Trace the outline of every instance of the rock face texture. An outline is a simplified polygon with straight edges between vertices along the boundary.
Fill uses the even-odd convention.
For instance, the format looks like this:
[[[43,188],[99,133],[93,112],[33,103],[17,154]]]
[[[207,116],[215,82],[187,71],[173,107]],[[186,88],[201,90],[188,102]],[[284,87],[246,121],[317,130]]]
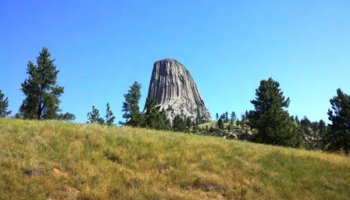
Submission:
[[[186,117],[190,117],[192,121],[198,122],[202,122],[211,120],[210,115],[199,93],[196,85],[187,69],[179,62],[173,59],[163,59],[165,60],[156,61],[153,68],[152,75],[149,88],[148,98],[152,98],[156,100],[161,110],[164,110],[168,119],[172,122],[177,114],[184,118]]]

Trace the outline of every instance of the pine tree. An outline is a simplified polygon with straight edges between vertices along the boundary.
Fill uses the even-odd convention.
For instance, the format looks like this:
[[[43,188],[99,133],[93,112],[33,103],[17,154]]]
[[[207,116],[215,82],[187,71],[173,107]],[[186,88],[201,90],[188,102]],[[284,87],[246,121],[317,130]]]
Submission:
[[[141,126],[143,123],[142,117],[139,108],[139,101],[141,97],[141,91],[140,93],[141,86],[138,82],[134,82],[128,91],[128,93],[124,95],[125,99],[125,103],[124,101],[123,104],[122,111],[124,112],[123,117],[126,121],[125,123],[126,125],[137,126]]]
[[[69,112],[62,114],[61,114],[58,115],[57,119],[60,120],[67,121],[71,121],[75,120],[75,115],[71,113],[67,113]]]
[[[296,117],[293,117],[293,121],[297,124],[300,124],[300,120],[299,120],[298,116],[294,116]]]
[[[247,111],[246,109],[245,113],[241,114],[241,121],[244,122],[248,119],[248,115],[249,116],[254,112],[252,111]]]
[[[43,48],[38,57],[37,58],[37,65],[33,64],[30,60],[27,66],[27,73],[29,77],[22,83],[22,91],[26,97],[22,104],[20,108],[21,115],[26,119],[36,119],[40,120],[45,119],[54,119],[58,118],[59,106],[60,101],[59,98],[64,92],[64,88],[56,84],[57,76],[59,72],[54,64],[54,60],[50,59],[50,54],[47,48]]]
[[[231,123],[232,122],[233,122],[237,120],[237,117],[235,112],[233,110],[230,116]]]
[[[305,116],[304,117],[304,118],[300,120],[300,121],[299,125],[301,130],[303,134],[303,146],[307,149],[313,149],[313,134],[312,124],[310,120]]]
[[[99,111],[96,107],[95,109],[95,106],[92,106],[92,111],[87,114],[88,119],[87,123],[94,124],[92,123],[97,123],[102,125],[104,124],[104,120],[100,117]]]
[[[320,150],[324,149],[324,137],[326,136],[327,132],[327,127],[324,121],[322,120],[318,121],[320,122],[314,122],[313,124],[313,128],[315,132],[314,149],[320,149]]]
[[[23,118],[20,113],[16,113],[14,116],[15,119],[22,119]]]
[[[186,130],[186,125],[184,120],[178,115],[176,115],[173,122],[173,130],[176,131],[181,132],[185,132]]]
[[[190,132],[192,127],[192,121],[190,117],[187,117],[185,122],[186,128],[186,132]]]
[[[165,113],[165,112],[159,110],[159,106],[157,106],[157,104],[156,100],[149,98],[147,98],[146,101],[144,115],[144,121],[145,125],[144,126],[152,129],[163,130],[167,130],[171,128],[169,120],[167,120]]]
[[[344,151],[348,155],[350,151],[350,96],[346,94],[340,89],[337,90],[337,96],[333,97],[330,101],[333,110],[329,109],[328,112],[329,120],[332,122],[329,126],[329,132],[326,138],[327,144],[327,149],[334,151],[339,151],[337,150]]]
[[[296,124],[294,124],[289,115],[289,113],[283,109],[288,107],[290,101],[288,97],[287,99],[283,96],[283,92],[279,89],[279,83],[275,81],[271,77],[267,80],[262,80],[259,87],[256,91],[256,99],[251,101],[255,108],[255,110],[247,113],[250,124],[253,129],[257,129],[258,133],[255,135],[254,140],[258,142],[287,146],[299,146],[301,139],[301,133]]]
[[[217,127],[220,129],[224,129],[224,122],[222,116],[217,122]]]
[[[307,149],[324,149],[325,144],[325,140],[324,139],[327,131],[327,127],[324,121],[323,120],[312,122],[311,122],[305,115],[303,119],[299,120],[298,116],[292,116],[291,119],[299,128],[301,132],[302,136],[302,147],[306,148]]]
[[[0,91],[0,118],[4,118],[8,116],[11,112],[12,111],[8,111],[8,97],[4,98],[5,95],[3,94],[1,90]]]
[[[225,121],[226,123],[229,122],[228,112],[223,113],[225,114]]]
[[[150,98],[148,98],[146,99],[145,108],[144,116],[145,122],[145,126],[149,128],[154,129],[156,126],[157,128],[157,116],[158,112],[157,103],[154,99]]]
[[[319,134],[321,138],[320,144],[319,145],[319,149],[325,150],[326,144],[327,146],[327,141],[326,139],[328,131],[328,128],[326,124],[323,120],[320,120],[318,124],[318,128]]]
[[[194,133],[198,133],[200,131],[199,128],[200,130],[198,123],[194,121],[192,123],[192,129]]]
[[[106,125],[111,126],[115,125],[114,124],[115,116],[114,116],[112,111],[111,110],[109,103],[108,102],[106,106],[106,110],[105,121]]]
[[[164,110],[160,111],[158,115],[156,116],[158,116],[159,126],[157,129],[162,130],[171,130],[172,126],[171,128],[171,124],[169,120],[167,119],[166,114]]]

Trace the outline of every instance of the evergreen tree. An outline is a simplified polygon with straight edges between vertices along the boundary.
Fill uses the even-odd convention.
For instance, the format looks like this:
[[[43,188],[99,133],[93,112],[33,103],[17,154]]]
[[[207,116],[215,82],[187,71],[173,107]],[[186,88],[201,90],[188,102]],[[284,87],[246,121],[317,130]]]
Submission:
[[[327,146],[327,141],[326,139],[328,131],[328,128],[326,124],[323,120],[320,120],[318,124],[318,129],[321,140],[320,142],[319,149],[325,150],[326,144]]]
[[[256,99],[251,101],[255,108],[255,110],[248,113],[248,117],[251,127],[258,130],[258,132],[253,139],[258,142],[287,146],[299,146],[301,139],[301,133],[296,124],[294,124],[289,115],[289,113],[283,109],[288,107],[290,101],[289,98],[285,99],[282,92],[279,87],[279,83],[275,81],[271,77],[267,80],[262,80],[259,87],[256,91]]]
[[[170,121],[167,119],[166,114],[164,110],[160,111],[158,116],[159,126],[157,129],[164,130],[170,130],[172,129]]]
[[[111,126],[115,125],[114,124],[115,116],[114,116],[112,111],[111,110],[109,103],[108,102],[106,106],[106,110],[105,121],[106,125]]]
[[[125,102],[123,102],[122,111],[124,112],[123,117],[126,121],[125,123],[126,125],[137,126],[141,126],[143,123],[142,117],[139,108],[139,101],[141,97],[141,91],[140,93],[141,86],[138,82],[134,82],[128,91],[128,93],[124,95],[125,99]]]
[[[58,115],[57,119],[60,120],[67,121],[71,121],[75,120],[75,115],[71,113],[67,113],[69,112],[62,114],[58,114]]]
[[[103,125],[104,123],[103,117],[102,119],[100,116],[99,111],[96,107],[95,109],[95,106],[92,106],[92,111],[87,114],[88,119],[87,123],[92,123],[90,124],[97,123]]]
[[[173,130],[176,131],[181,132],[185,132],[186,130],[186,125],[184,120],[178,115],[176,115],[173,122]]]
[[[15,119],[22,119],[23,118],[21,114],[20,113],[16,113],[14,116]]]
[[[192,121],[190,117],[187,117],[186,120],[185,125],[186,123],[186,132],[190,132],[192,127]]]
[[[322,120],[318,121],[320,122],[314,122],[313,125],[313,129],[315,130],[315,134],[314,149],[320,149],[320,150],[324,149],[324,139],[326,136],[328,129],[325,122]]]
[[[235,112],[233,110],[230,116],[230,121],[233,122],[237,120],[237,117]]]
[[[324,143],[323,139],[326,133],[327,129],[327,128],[324,121],[322,119],[318,122],[312,122],[305,116],[304,118],[300,120],[296,117],[293,117],[293,121],[299,126],[303,136],[302,146],[306,148],[307,149],[323,149]]]
[[[225,121],[226,123],[229,122],[228,112],[225,112]]]
[[[303,146],[307,149],[315,149],[316,144],[318,139],[317,136],[317,128],[315,128],[314,123],[312,123],[305,115],[304,118],[300,120],[300,121],[299,125],[303,135]]]
[[[300,124],[300,120],[299,120],[298,116],[294,116],[296,117],[293,117],[293,121],[297,124],[299,125]]]
[[[216,120],[220,119],[219,118],[219,114],[217,112],[216,114]]]
[[[330,101],[332,108],[328,110],[328,115],[331,122],[329,126],[329,133],[327,136],[327,149],[329,150],[336,151],[340,150],[345,152],[347,155],[350,151],[350,96],[346,94],[340,89],[337,89],[337,96],[333,97]]]
[[[253,113],[253,111],[248,111],[246,110],[244,114],[241,114],[241,121],[244,122],[249,118],[247,117]]]
[[[8,115],[12,112],[8,110],[8,97],[5,98],[4,96],[5,96],[0,89],[0,118],[4,118],[8,116]]]
[[[25,96],[26,96],[20,108],[21,115],[26,119],[36,119],[40,120],[45,119],[54,119],[58,118],[59,106],[60,101],[59,98],[64,92],[64,88],[56,84],[57,76],[59,72],[54,64],[54,60],[50,59],[50,54],[47,48],[43,48],[38,57],[37,58],[37,65],[33,64],[30,60],[27,66],[27,73],[29,77],[22,84],[22,90]]]
[[[171,128],[169,120],[167,120],[165,113],[165,112],[159,110],[159,106],[157,106],[157,104],[156,100],[149,98],[147,98],[146,101],[144,114],[144,118],[145,126],[152,129],[163,130],[167,130]]]
[[[224,129],[224,123],[223,118],[220,118],[217,122],[217,127],[220,129]]]
[[[220,115],[219,119],[222,119],[224,123],[225,121],[225,113],[224,113]]]
[[[193,121],[192,124],[192,129],[194,133],[198,133],[200,128],[199,127],[198,123]]]
[[[158,112],[157,104],[156,100],[151,98],[147,98],[146,100],[145,107],[144,116],[145,122],[145,126],[152,129],[156,129],[154,128],[157,127],[158,121],[157,122],[157,117],[159,110]]]
[[[307,149],[311,149],[312,143],[312,135],[311,122],[305,115],[304,118],[300,120],[299,125],[300,128],[302,132],[303,136],[303,146]]]

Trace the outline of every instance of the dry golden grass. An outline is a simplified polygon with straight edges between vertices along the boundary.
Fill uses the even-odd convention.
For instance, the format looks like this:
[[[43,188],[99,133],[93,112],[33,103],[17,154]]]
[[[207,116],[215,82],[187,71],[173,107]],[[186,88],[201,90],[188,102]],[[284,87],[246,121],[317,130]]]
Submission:
[[[350,195],[350,158],[346,156],[271,146],[238,141],[229,141],[220,138],[125,127],[119,128],[94,125],[81,125],[50,121],[43,122],[0,119],[0,199],[202,199],[348,199]]]

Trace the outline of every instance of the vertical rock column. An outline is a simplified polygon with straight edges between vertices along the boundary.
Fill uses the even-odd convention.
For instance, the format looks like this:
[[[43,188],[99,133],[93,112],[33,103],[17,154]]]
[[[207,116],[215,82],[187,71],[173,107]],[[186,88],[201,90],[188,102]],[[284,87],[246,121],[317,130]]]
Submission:
[[[149,88],[148,98],[152,98],[156,100],[161,110],[164,110],[168,119],[172,122],[176,115],[179,115],[184,118],[186,117],[190,117],[192,121],[200,122],[209,121],[211,120],[210,114],[205,106],[204,102],[201,97],[194,81],[187,69],[179,62],[173,59],[163,59],[165,60],[156,61],[153,68],[152,75]]]

